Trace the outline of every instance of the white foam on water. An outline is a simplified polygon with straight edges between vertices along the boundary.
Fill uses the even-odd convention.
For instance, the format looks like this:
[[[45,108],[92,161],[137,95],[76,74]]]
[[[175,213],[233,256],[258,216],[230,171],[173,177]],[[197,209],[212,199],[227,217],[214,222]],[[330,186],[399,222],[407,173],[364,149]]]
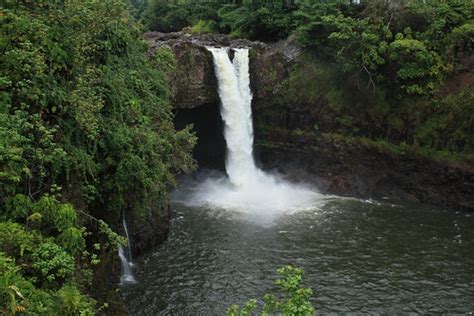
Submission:
[[[263,171],[256,167],[253,155],[253,133],[251,103],[252,97],[250,86],[249,65],[249,54],[248,49],[234,49],[234,57],[232,62],[228,54],[228,48],[212,48],[207,49],[212,53],[213,57],[216,76],[218,80],[218,90],[221,102],[221,116],[224,122],[224,135],[227,147],[226,160],[226,172],[228,176],[209,176],[197,183],[187,183],[186,196],[182,194],[175,195],[181,202],[193,206],[203,206],[220,208],[252,213],[257,212],[261,215],[269,215],[277,213],[289,213],[300,210],[313,209],[321,203],[322,195],[318,193],[316,189],[305,185],[288,183],[277,176]]]

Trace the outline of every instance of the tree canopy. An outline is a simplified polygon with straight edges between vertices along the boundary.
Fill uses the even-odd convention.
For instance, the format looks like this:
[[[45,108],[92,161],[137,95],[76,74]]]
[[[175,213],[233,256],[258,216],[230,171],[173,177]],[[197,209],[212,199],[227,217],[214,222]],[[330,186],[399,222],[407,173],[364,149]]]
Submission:
[[[100,219],[120,218],[122,213],[138,213],[155,203],[165,205],[169,188],[174,184],[174,174],[194,167],[190,152],[195,140],[188,130],[176,131],[173,126],[167,87],[161,70],[165,62],[158,57],[148,59],[146,45],[141,38],[141,26],[131,17],[126,2],[117,0],[100,1],[6,1],[0,7],[0,215],[0,309],[2,313],[26,312],[30,314],[42,314],[55,310],[60,314],[92,314],[95,309],[93,301],[82,293],[91,281],[89,268],[97,263],[97,248],[86,247],[86,222],[92,216],[98,220],[99,232],[89,241],[117,247],[119,239]]]

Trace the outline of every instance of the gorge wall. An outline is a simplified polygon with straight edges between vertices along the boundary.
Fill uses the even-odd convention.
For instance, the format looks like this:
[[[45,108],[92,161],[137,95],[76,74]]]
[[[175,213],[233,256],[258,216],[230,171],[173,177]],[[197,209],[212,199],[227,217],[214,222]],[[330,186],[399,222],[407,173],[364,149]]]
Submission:
[[[225,142],[222,135],[222,121],[219,115],[219,100],[211,55],[204,46],[251,47],[250,58],[251,85],[254,98],[252,103],[255,138],[255,153],[257,162],[261,168],[275,170],[289,179],[315,183],[322,192],[370,198],[381,198],[426,203],[461,210],[474,211],[474,166],[439,162],[423,157],[397,154],[371,144],[328,136],[335,124],[325,100],[316,100],[312,103],[296,107],[291,105],[293,100],[282,100],[283,83],[290,74],[292,66],[298,61],[300,51],[293,38],[271,45],[243,40],[235,40],[223,35],[194,35],[183,33],[164,33],[150,32],[145,35],[152,55],[162,48],[170,49],[176,60],[176,67],[167,76],[175,112],[175,126],[181,128],[192,123],[199,139],[194,153],[200,167],[223,169],[225,154]],[[313,125],[319,132],[307,134],[299,128],[313,129]]]

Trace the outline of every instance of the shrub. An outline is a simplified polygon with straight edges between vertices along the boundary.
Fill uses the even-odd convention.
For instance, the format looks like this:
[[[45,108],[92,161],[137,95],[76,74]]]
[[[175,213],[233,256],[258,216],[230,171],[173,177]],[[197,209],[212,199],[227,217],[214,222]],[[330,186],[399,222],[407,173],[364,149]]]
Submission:
[[[49,241],[39,245],[31,255],[33,261],[31,266],[34,271],[34,278],[37,284],[49,288],[58,288],[67,281],[69,281],[74,275],[75,269],[74,258],[59,246],[51,241]]]
[[[290,316],[306,316],[315,315],[315,310],[310,301],[313,291],[309,288],[305,288],[301,286],[303,272],[301,268],[295,267],[288,265],[277,270],[277,273],[282,277],[274,282],[279,287],[280,295],[276,296],[269,294],[265,295],[262,315],[267,315],[275,313]],[[249,300],[240,311],[237,305],[232,305],[226,312],[227,316],[243,316],[247,315],[257,307],[257,300]]]

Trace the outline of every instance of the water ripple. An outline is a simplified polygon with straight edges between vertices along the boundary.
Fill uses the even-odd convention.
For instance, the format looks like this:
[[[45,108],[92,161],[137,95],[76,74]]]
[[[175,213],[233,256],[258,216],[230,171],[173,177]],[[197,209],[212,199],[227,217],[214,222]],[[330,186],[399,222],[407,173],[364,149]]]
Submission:
[[[235,303],[241,304],[251,298],[257,298],[268,292],[274,293],[275,272],[278,267],[290,263],[300,265],[305,271],[304,280],[313,290],[316,297],[314,301],[319,315],[354,314],[418,314],[467,313],[474,310],[474,218],[461,213],[433,210],[411,205],[395,207],[388,203],[371,203],[350,199],[333,199],[322,207],[297,213],[284,215],[274,220],[272,225],[262,225],[249,217],[227,211],[219,211],[174,204],[175,212],[169,240],[153,252],[139,259],[136,268],[139,284],[122,288],[124,297],[133,315],[222,315],[228,306]],[[452,242],[461,239],[462,243]]]

